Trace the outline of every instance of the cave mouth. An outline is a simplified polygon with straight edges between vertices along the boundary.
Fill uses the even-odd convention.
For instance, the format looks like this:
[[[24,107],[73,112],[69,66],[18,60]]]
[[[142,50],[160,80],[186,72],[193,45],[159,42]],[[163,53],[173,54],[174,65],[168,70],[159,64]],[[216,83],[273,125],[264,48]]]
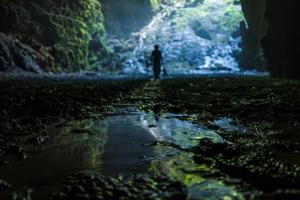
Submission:
[[[125,74],[152,74],[150,56],[154,45],[158,44],[163,52],[164,64],[168,74],[182,74],[243,73],[255,70],[264,70],[264,56],[260,43],[264,35],[258,34],[255,26],[257,17],[251,17],[253,13],[248,7],[257,7],[238,0],[100,0],[61,1],[65,3],[47,1],[43,3],[34,0],[27,4],[22,1],[0,1],[0,19],[4,25],[0,27],[0,76],[33,74],[51,76],[77,74],[108,75]],[[243,12],[249,23],[248,29]],[[259,13],[261,18],[265,14]]]
[[[123,8],[122,24],[125,24],[125,28],[119,23],[107,23],[108,39],[108,46],[115,56],[115,69],[119,69],[123,73],[139,73],[148,74],[152,73],[150,59],[151,52],[154,44],[159,44],[164,56],[164,65],[169,74],[194,74],[217,73],[239,73],[245,71],[241,69],[239,59],[242,57],[240,24],[245,21],[239,0],[195,0],[191,1],[183,0],[167,0],[161,2],[160,6],[149,19],[138,17],[135,19],[125,14],[131,10],[142,10],[132,5],[133,3],[127,2],[127,7],[117,8],[118,12]],[[126,17],[130,18],[126,23]],[[140,24],[138,29],[136,24]],[[130,28],[131,24],[135,27]]]

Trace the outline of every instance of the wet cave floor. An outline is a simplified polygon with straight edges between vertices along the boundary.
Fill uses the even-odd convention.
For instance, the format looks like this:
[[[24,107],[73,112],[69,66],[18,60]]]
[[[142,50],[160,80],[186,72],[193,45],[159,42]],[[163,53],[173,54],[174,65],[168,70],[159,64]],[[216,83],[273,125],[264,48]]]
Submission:
[[[0,81],[0,199],[63,199],[252,199],[300,199],[300,81],[265,78],[239,77],[194,77],[196,78],[168,79],[158,81],[140,80],[47,81],[35,80]]]

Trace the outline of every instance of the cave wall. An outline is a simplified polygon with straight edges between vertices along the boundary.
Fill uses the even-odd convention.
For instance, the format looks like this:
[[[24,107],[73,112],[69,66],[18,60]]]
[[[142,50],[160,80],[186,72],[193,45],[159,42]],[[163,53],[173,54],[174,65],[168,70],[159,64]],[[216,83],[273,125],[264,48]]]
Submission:
[[[298,3],[297,1],[268,0],[240,0],[251,32],[260,42],[264,52],[264,56],[267,61],[266,69],[271,72],[272,77],[291,78],[300,78],[300,69],[297,58],[297,49],[299,46],[300,25],[299,19],[300,15]]]
[[[266,0],[266,7],[267,7],[265,16],[268,22],[269,26],[266,36],[263,38],[262,43],[265,52],[265,56],[269,62],[267,67],[271,72],[274,77],[295,78],[300,78],[299,55],[298,51],[300,43],[300,20],[299,22],[300,16],[299,2],[297,1]]]
[[[139,27],[140,23],[150,17],[156,7],[159,6],[159,0],[124,0],[122,1],[112,0],[20,0],[0,0],[0,71],[27,71],[39,73],[43,71],[59,72],[63,71],[67,72],[85,70],[105,70],[106,67],[112,65],[111,60],[113,55],[106,46],[106,38],[107,32],[105,26],[116,23],[117,29],[109,29],[111,33],[118,30],[133,31],[127,27]],[[135,4],[135,7],[125,7],[126,4],[131,5]]]
[[[265,19],[265,0],[241,0],[242,9],[245,17],[247,20],[247,24],[248,22],[249,29],[253,35],[255,37],[259,40],[261,40],[265,34],[267,30],[267,23]]]
[[[242,69],[249,70],[265,71],[266,60],[265,60],[261,44],[261,41],[265,34],[267,30],[267,23],[264,16],[265,12],[265,2],[262,0],[241,0],[242,10],[247,21],[248,22],[241,22],[240,27],[240,34],[242,39],[240,46],[242,50],[241,54],[238,57],[239,65]]]
[[[55,0],[51,1],[29,0],[0,0],[0,17],[1,25],[0,30],[1,34],[0,59],[2,72],[11,68],[16,68],[36,72],[30,64],[24,65],[27,61],[22,58],[29,58],[32,60],[44,70],[49,71],[73,71],[82,69],[88,67],[92,68],[100,65],[103,60],[99,59],[107,54],[104,42],[105,38],[105,31],[101,9],[101,5],[98,0]],[[16,62],[21,59],[24,61]]]

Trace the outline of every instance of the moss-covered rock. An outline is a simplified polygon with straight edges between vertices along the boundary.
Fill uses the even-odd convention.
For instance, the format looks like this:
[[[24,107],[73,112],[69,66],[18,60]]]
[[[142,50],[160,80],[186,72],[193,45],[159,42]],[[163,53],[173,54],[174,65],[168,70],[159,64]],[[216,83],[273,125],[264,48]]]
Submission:
[[[103,16],[101,12],[101,4],[96,0],[85,0],[67,1],[63,0],[56,3],[48,3],[51,8],[50,10],[45,10],[36,3],[35,6],[49,21],[53,31],[58,36],[57,41],[53,46],[53,54],[55,55],[56,61],[52,67],[53,69],[66,68],[71,70],[88,69],[94,69],[101,65],[101,58],[106,55],[105,38],[105,30],[103,22]]]
[[[17,72],[15,71],[19,69],[17,68],[11,68],[11,66],[19,66],[20,69],[24,71],[29,71],[38,73],[42,72],[42,71],[37,63],[37,62],[41,62],[41,63],[47,59],[45,56],[34,50],[29,46],[21,43],[17,38],[1,33],[0,34],[0,71],[8,71]]]
[[[75,0],[71,1],[67,0],[43,1],[34,0],[26,1],[18,1],[14,0],[10,1],[4,0],[0,0],[0,13],[1,26],[0,31],[20,39],[20,43],[24,43],[48,58],[46,62],[42,63],[38,63],[44,70],[51,71],[73,71],[83,69],[95,69],[102,65],[103,57],[107,55],[107,51],[105,45],[105,29],[103,21],[104,19],[101,10],[101,3],[97,0]],[[15,66],[21,68],[23,66]]]

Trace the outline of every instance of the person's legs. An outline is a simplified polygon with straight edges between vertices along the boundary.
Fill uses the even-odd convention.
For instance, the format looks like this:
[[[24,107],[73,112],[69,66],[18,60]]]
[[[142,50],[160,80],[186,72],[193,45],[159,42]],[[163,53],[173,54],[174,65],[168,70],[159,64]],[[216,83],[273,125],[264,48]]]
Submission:
[[[154,65],[153,68],[153,78],[156,79],[156,71]]]
[[[160,79],[160,66],[157,70],[157,79]]]
[[[154,79],[159,79],[160,77],[160,65],[158,64],[154,64],[153,68],[154,74]]]

